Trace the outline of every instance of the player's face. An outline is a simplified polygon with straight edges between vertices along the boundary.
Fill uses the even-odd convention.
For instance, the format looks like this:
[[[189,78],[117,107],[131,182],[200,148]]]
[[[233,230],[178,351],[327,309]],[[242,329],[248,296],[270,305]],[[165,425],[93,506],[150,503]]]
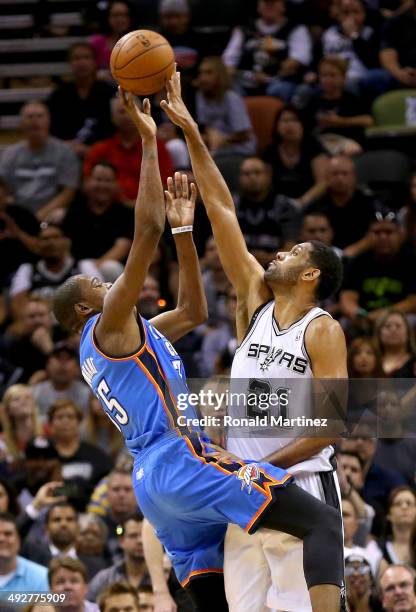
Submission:
[[[111,283],[106,283],[96,277],[88,277],[80,276],[80,281],[82,284],[83,302],[98,312],[101,312],[103,307],[105,297],[112,285]]]
[[[414,590],[413,577],[409,571],[403,567],[390,567],[385,571],[380,580],[380,584],[382,595],[382,601],[383,609],[389,612],[413,612],[416,601]]]
[[[289,252],[277,252],[276,256],[269,265],[265,273],[264,278],[270,285],[283,284],[294,285],[298,282],[300,274],[309,266],[309,256],[311,249],[310,243],[302,243],[295,245]]]

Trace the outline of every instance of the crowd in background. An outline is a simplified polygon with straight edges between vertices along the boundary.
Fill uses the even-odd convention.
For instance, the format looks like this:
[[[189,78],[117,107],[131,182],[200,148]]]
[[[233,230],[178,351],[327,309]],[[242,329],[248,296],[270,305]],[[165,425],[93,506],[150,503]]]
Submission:
[[[385,93],[408,90],[404,99],[407,128],[416,122],[416,7],[413,0],[260,0],[246,4],[225,35],[199,34],[193,26],[200,5],[182,0],[160,0],[155,22],[145,24],[161,32],[174,47],[185,100],[198,122],[206,143],[233,192],[238,218],[249,249],[265,268],[278,250],[288,250],[299,241],[319,240],[331,246],[344,263],[344,281],[338,294],[321,305],[340,321],[347,336],[349,376],[360,381],[350,399],[350,408],[366,406],[360,425],[337,446],[345,532],[347,593],[351,612],[416,612],[416,451],[412,382],[416,375],[416,177],[412,134],[400,129],[394,134],[374,134],[376,104]],[[88,38],[68,49],[71,78],[62,78],[46,101],[27,101],[20,110],[20,140],[0,150],[0,529],[0,589],[70,592],[69,612],[104,610],[109,597],[130,597],[137,610],[153,610],[152,579],[147,571],[142,544],[142,519],[131,486],[131,462],[121,438],[80,376],[77,336],[67,336],[54,322],[49,303],[55,288],[73,274],[87,274],[112,283],[122,271],[130,248],[134,225],[133,208],[140,180],[141,147],[139,135],[119,99],[108,67],[111,50],[122,35],[143,25],[136,4],[118,0],[90,4],[80,33]],[[236,296],[223,271],[202,202],[197,202],[194,232],[209,309],[209,321],[176,344],[190,378],[228,375],[237,344],[235,324]],[[178,273],[173,241],[166,231],[137,303],[141,315],[148,319],[176,304]],[[163,93],[152,96],[152,112],[158,126],[158,150],[162,182],[177,169],[193,176],[184,139],[159,108]],[[361,160],[368,154],[382,153],[377,180],[363,181]],[[40,36],[55,35],[49,23],[50,3],[44,0],[35,16]],[[191,610],[165,562],[164,571],[179,610]],[[388,180],[390,159],[400,159],[403,180]],[[382,388],[367,379],[383,380]]]

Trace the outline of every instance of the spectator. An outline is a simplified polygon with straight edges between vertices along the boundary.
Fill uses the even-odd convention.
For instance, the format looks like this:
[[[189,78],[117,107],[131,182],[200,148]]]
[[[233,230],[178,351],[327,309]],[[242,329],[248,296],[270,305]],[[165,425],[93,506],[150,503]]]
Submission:
[[[73,199],[79,180],[79,166],[75,156],[67,144],[56,138],[50,136],[50,116],[47,106],[41,102],[29,102],[24,104],[20,112],[21,126],[23,140],[8,146],[3,150],[0,160],[0,174],[9,186],[14,196],[16,203],[35,214],[39,220],[45,219],[50,212],[58,207],[66,208]],[[65,117],[73,114],[73,108]]]
[[[395,214],[391,212],[385,213],[377,212],[377,216],[370,227],[370,234],[372,241],[372,247],[367,253],[363,253],[352,259],[347,269],[340,297],[341,309],[344,315],[353,321],[358,315],[368,317],[370,321],[375,321],[390,308],[404,313],[416,311],[416,287],[412,270],[416,263],[416,259],[414,253],[407,253],[401,245],[401,235]]]
[[[132,22],[131,8],[129,3],[122,0],[112,0],[106,7],[105,23],[100,33],[91,36],[89,43],[95,54],[95,58],[99,76],[103,78],[111,80],[112,78],[109,71],[111,53],[114,46],[121,37],[133,29]]]
[[[354,537],[358,530],[359,526],[359,518],[354,504],[349,499],[342,499],[342,511],[344,530],[344,555],[346,559],[353,555],[359,555],[363,557],[370,566],[372,575],[377,576],[381,568],[388,566],[385,562],[381,566],[382,558],[382,554],[373,540],[365,547],[358,546],[354,544]]]
[[[407,318],[402,311],[389,310],[377,321],[375,333],[375,339],[381,354],[383,371],[386,376],[397,378],[414,378],[416,375],[416,344],[414,332]]]
[[[413,173],[410,180],[409,191],[409,195],[405,206],[399,210],[399,220],[402,225],[405,238],[410,247],[415,248],[416,246],[416,173]]]
[[[370,564],[363,555],[356,554],[350,554],[345,560],[346,591],[348,604],[350,612],[377,612],[376,603],[373,599],[372,593],[373,581]]]
[[[17,517],[20,511],[19,502],[18,504],[17,495],[13,485],[4,478],[0,478],[0,513],[11,513],[15,517]]]
[[[108,498],[108,486],[109,476],[105,476],[95,488],[89,502],[87,509],[87,513],[96,513],[102,517],[109,513],[110,509]],[[125,474],[131,475],[133,468],[133,459],[129,452],[125,448],[123,453],[118,457],[113,471],[119,472],[120,471]]]
[[[381,355],[379,350],[371,338],[365,337],[356,337],[350,344],[348,348],[348,373],[350,378],[380,378],[384,376]]]
[[[365,94],[372,98],[382,93],[390,86],[391,80],[386,72],[379,67],[378,52],[380,45],[378,33],[367,21],[366,9],[361,0],[340,0],[336,17],[337,24],[329,27],[324,33],[322,39],[323,56],[339,56],[348,61],[348,68],[346,76],[348,87],[356,92]]]
[[[387,514],[388,528],[387,535],[379,542],[384,558],[388,564],[410,564],[413,559],[413,552],[411,549],[411,538],[412,532],[416,519],[416,494],[413,488],[406,485],[395,488],[391,491],[388,502]]]
[[[24,452],[27,444],[34,436],[41,434],[41,427],[39,419],[38,410],[31,390],[27,385],[17,384],[9,387],[3,397],[3,407],[1,421],[3,433],[3,438],[6,445],[8,460],[12,462],[19,462],[24,456]]]
[[[131,118],[118,97],[113,97],[111,101],[111,118],[117,132],[108,139],[97,142],[89,149],[84,162],[84,176],[88,177],[92,172],[93,168],[100,162],[106,162],[114,167],[120,187],[119,199],[123,202],[134,205],[138,192],[142,154],[141,138]],[[162,141],[158,140],[158,154],[160,171],[163,184],[166,184],[167,178],[173,174],[172,160]]]
[[[114,563],[117,559],[117,556],[120,555],[120,551],[118,535],[118,526],[122,523],[130,516],[134,513],[137,513],[137,503],[134,494],[131,477],[131,471],[116,468],[109,474],[108,481],[108,508],[106,514],[102,517],[109,530],[109,537],[107,545]]]
[[[239,27],[234,30],[223,56],[224,62],[231,72],[236,72],[236,83],[245,93],[253,95],[265,94],[276,96],[288,103],[304,70],[312,61],[312,42],[307,28],[286,17],[286,4],[284,0],[258,0],[257,5],[258,18],[246,27]]]
[[[382,607],[385,612],[416,612],[416,606],[415,579],[415,573],[414,569],[408,566],[395,564],[388,567],[379,579],[379,589],[381,596]]]
[[[270,169],[260,158],[252,157],[243,161],[240,167],[240,191],[234,198],[238,219],[248,247],[253,255],[265,266],[270,262],[272,255],[278,250],[289,250],[296,242],[298,236],[300,220],[298,211],[286,198],[277,196],[272,187],[272,180]]]
[[[299,112],[293,107],[288,106],[283,108],[277,116],[274,134],[274,142],[266,151],[263,156],[265,161],[271,164],[273,171],[273,184],[276,192],[297,200],[299,206],[305,206],[325,192],[325,181],[328,158],[322,146],[314,139],[306,134]]]
[[[51,113],[51,133],[69,143],[76,154],[83,157],[87,151],[90,145],[109,136],[113,130],[111,123],[110,108],[110,101],[114,94],[115,90],[109,83],[97,80],[97,67],[94,50],[88,43],[78,42],[71,47],[68,54],[68,59],[74,80],[70,82],[62,82],[49,98],[47,102]]]
[[[120,612],[126,610],[130,612],[139,612],[143,609],[139,605],[138,594],[135,588],[123,582],[114,582],[101,593],[98,602],[100,612]]]
[[[87,400],[87,411],[83,413],[87,415],[83,435],[82,437],[88,442],[98,447],[109,454],[111,458],[115,461],[124,448],[124,444],[122,435],[114,426],[102,408],[98,399],[94,396],[90,394]],[[141,310],[138,311],[143,315]]]
[[[79,558],[83,559],[87,567],[89,566],[89,559],[98,559],[102,563],[99,569],[103,569],[109,565],[110,561],[106,546],[108,535],[108,530],[103,520],[97,514],[80,514],[78,523],[79,527],[79,532],[76,547],[77,554]]]
[[[389,86],[416,88],[416,51],[414,43],[416,32],[416,27],[415,18],[416,8],[413,3],[410,9],[401,15],[396,16],[386,22],[381,42],[380,63],[387,72],[390,78]]]
[[[92,261],[86,260],[76,261],[70,254],[71,242],[65,235],[61,227],[48,223],[43,223],[38,236],[38,254],[40,258],[36,263],[23,263],[17,270],[12,279],[10,288],[11,308],[14,317],[18,318],[30,293],[35,293],[51,300],[54,290],[69,277],[78,274],[84,274],[92,277],[96,276],[101,278],[98,269]]]
[[[48,575],[51,592],[59,594],[64,593],[66,597],[64,602],[59,605],[63,612],[100,612],[97,605],[85,599],[88,587],[86,569],[84,565],[80,560],[69,557],[56,557],[50,562]]]
[[[343,251],[337,247],[333,245],[334,231],[328,217],[325,213],[317,211],[312,211],[304,214],[300,233],[300,240],[306,242],[313,240],[317,240],[327,245],[332,247],[334,251],[339,257],[343,258]]]
[[[123,558],[112,566],[99,572],[92,581],[89,587],[88,594],[88,598],[92,601],[96,601],[100,593],[106,588],[114,582],[121,581],[128,583],[137,590],[145,583],[149,584],[150,580],[147,573],[145,561],[143,555],[142,532],[142,527],[143,519],[141,515],[133,515],[125,520],[120,531],[119,539],[120,547],[123,552]]]
[[[23,308],[21,320],[21,331],[8,331],[4,339],[5,345],[5,353],[10,361],[16,368],[15,378],[21,382],[27,382],[35,372],[45,369],[47,357],[53,348],[53,322],[50,310],[49,302],[43,298],[38,296],[30,296]]]
[[[219,57],[206,57],[199,66],[195,101],[196,107],[196,118],[203,131],[208,148],[214,156],[235,155],[251,155],[255,153],[256,143],[251,124],[244,102],[240,95],[231,89],[228,74],[224,65]]]
[[[72,252],[75,259],[93,258],[106,280],[113,281],[121,273],[122,269],[120,262],[124,262],[127,257],[130,248],[133,229],[133,210],[128,209],[117,201],[118,184],[115,168],[106,162],[98,162],[92,169],[89,177],[84,180],[84,192],[74,201],[63,222],[63,229],[65,233],[72,241]],[[94,236],[93,242],[90,236]]]
[[[372,126],[374,121],[370,113],[370,109],[364,98],[356,95],[345,89],[347,68],[348,64],[346,60],[336,56],[327,56],[320,61],[318,70],[319,78],[319,89],[306,106],[305,112],[319,135],[321,143],[333,154],[342,154],[354,155],[363,151],[361,147],[365,138],[365,128]]]
[[[66,483],[72,483],[73,494],[68,496],[79,510],[83,510],[88,499],[94,487],[104,475],[111,471],[112,463],[108,455],[97,447],[80,439],[80,427],[83,416],[81,409],[70,400],[64,399],[53,403],[49,410],[48,417],[51,436],[52,441],[57,451],[59,459],[62,465],[62,477]]]
[[[45,531],[45,524],[48,508],[65,501],[67,499],[62,495],[57,495],[57,490],[64,485],[62,481],[56,480],[40,483],[39,478],[33,477],[30,480],[31,485],[36,479],[37,485],[34,491],[32,487],[33,497],[27,489],[21,496],[24,500],[25,505],[24,509],[17,518],[17,525],[21,538],[24,539],[25,547],[28,541],[34,541],[43,546],[47,546],[47,537]],[[42,475],[46,481],[49,476],[48,472],[45,470]],[[39,437],[34,440],[38,443]],[[33,499],[28,503],[29,498]],[[29,482],[25,483],[29,486]],[[45,479],[45,472],[47,475]]]
[[[5,513],[0,513],[0,578],[2,591],[19,592],[27,591],[30,592],[48,592],[48,588],[47,569],[18,555],[20,544],[15,518],[11,514]]]
[[[10,283],[12,275],[20,264],[34,260],[34,255],[38,246],[36,238],[39,230],[39,224],[35,216],[30,211],[23,207],[11,203],[11,196],[5,179],[0,178],[0,286],[7,287]]]
[[[334,232],[334,244],[343,250],[345,256],[352,257],[367,249],[369,245],[369,241],[366,235],[374,216],[375,199],[357,188],[357,177],[354,163],[348,156],[338,155],[331,158],[327,168],[326,183],[327,187],[325,195],[311,204],[305,212],[317,211],[325,213],[329,219]]]
[[[205,293],[207,298],[210,321],[216,322],[227,317],[225,302],[225,298],[229,285],[220,261],[215,239],[212,237],[207,240],[205,247],[204,260],[204,271],[202,275]]]

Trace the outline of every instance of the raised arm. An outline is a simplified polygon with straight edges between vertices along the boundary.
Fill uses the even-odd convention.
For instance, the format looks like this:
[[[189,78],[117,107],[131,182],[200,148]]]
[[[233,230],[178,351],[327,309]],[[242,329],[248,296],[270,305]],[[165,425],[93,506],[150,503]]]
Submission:
[[[174,236],[179,264],[179,289],[176,309],[159,315],[153,318],[151,322],[156,328],[172,342],[177,340],[197,326],[203,323],[208,317],[207,303],[202,280],[197,252],[193,241],[192,234],[196,196],[196,188],[192,182],[189,190],[187,175],[176,172],[174,181],[170,176],[168,180],[168,189],[166,193],[166,214]]]
[[[267,301],[271,295],[263,279],[264,272],[261,266],[249,252],[245,243],[236,215],[234,203],[228,188],[222,176],[204,143],[199,131],[197,123],[192,118],[181,97],[180,76],[176,71],[167,84],[167,100],[161,101],[161,106],[171,120],[183,130],[187,142],[192,164],[193,172],[211,223],[219,251],[220,258],[226,274],[231,283],[235,287],[239,300],[245,300],[250,295],[248,308],[250,317],[260,303]]]
[[[143,103],[143,113],[136,105],[131,94],[121,91],[123,103],[133,120],[141,136],[143,149],[139,190],[135,208],[135,224],[133,241],[124,271],[108,292],[105,298],[103,312],[96,329],[97,337],[100,343],[110,334],[119,336],[121,331],[131,333],[130,342],[137,344],[140,339],[140,331],[134,316],[134,309],[155,251],[163,231],[165,216],[164,195],[159,171],[156,138],[156,126],[150,114],[150,102],[146,98]]]

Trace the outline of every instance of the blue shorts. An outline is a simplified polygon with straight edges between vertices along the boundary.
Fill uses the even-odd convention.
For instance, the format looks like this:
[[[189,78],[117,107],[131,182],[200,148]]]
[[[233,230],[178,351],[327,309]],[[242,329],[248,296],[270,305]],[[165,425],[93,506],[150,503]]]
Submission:
[[[185,586],[191,577],[201,573],[223,572],[223,543],[228,523],[235,523],[249,533],[254,533],[264,512],[273,501],[276,489],[291,483],[294,478],[284,470],[265,463],[247,460],[239,462],[226,462],[202,456],[211,449],[197,438],[182,437],[173,431],[164,435],[136,458],[133,473],[133,482],[135,493],[140,509],[155,529],[159,539],[166,549],[180,583]]]

